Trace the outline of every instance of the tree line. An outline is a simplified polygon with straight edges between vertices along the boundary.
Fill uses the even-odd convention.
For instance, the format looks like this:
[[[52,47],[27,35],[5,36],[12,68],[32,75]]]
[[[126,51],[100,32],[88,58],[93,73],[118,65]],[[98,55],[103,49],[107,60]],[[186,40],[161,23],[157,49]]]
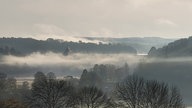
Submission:
[[[18,88],[15,84],[15,80],[13,81],[6,77],[6,74],[0,74],[0,82],[1,90],[0,95],[1,97],[0,102],[1,108],[183,108],[185,107],[183,102],[182,97],[177,87],[171,86],[165,83],[154,80],[147,80],[141,77],[134,75],[129,75],[120,81],[114,84],[114,88],[110,91],[111,93],[106,92],[101,88],[98,87],[93,84],[87,85],[75,85],[71,80],[61,79],[57,79],[54,73],[51,72],[45,75],[43,72],[37,72],[34,76],[34,80],[30,88],[28,82],[24,82],[22,86]]]

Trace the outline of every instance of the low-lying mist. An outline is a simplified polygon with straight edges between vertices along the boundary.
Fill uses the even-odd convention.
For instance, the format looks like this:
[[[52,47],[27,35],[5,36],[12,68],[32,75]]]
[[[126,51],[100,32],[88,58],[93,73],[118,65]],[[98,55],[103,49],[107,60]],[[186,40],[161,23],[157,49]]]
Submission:
[[[121,66],[125,64],[126,63],[128,63],[131,72],[132,70],[132,73],[134,69],[138,63],[141,57],[141,56],[132,55],[128,54],[105,54],[89,53],[87,54],[83,53],[79,53],[71,54],[67,56],[65,56],[61,53],[56,53],[50,52],[43,54],[37,52],[24,57],[19,57],[10,55],[6,56],[2,56],[0,60],[2,61],[0,62],[1,66],[4,66],[5,65],[9,67],[25,68],[27,67],[35,70],[32,73],[33,73],[37,71],[49,72],[53,72],[57,74],[55,75],[67,75],[80,76],[80,73],[81,75],[83,69],[88,69],[92,67],[96,64],[111,64],[117,66]],[[26,75],[31,75],[28,73],[31,73],[32,70],[30,72],[22,72],[21,76]],[[13,70],[11,73],[14,74]],[[15,75],[19,75],[18,73]],[[22,69],[19,70],[23,71]]]
[[[32,76],[35,72],[39,71],[46,72],[53,72],[57,75],[67,75],[78,76],[78,78],[81,74],[83,69],[88,69],[92,68],[95,64],[110,64],[119,67],[125,64],[126,63],[128,63],[129,67],[131,73],[138,70],[137,67],[140,64],[142,64],[148,68],[149,66],[151,69],[151,65],[158,66],[153,64],[161,64],[159,65],[165,64],[167,65],[162,67],[162,71],[163,70],[169,66],[171,66],[169,71],[172,72],[170,69],[179,66],[183,67],[188,66],[192,64],[192,57],[188,57],[166,58],[149,58],[144,56],[146,55],[132,55],[124,53],[116,54],[111,54],[89,53],[78,53],[70,54],[66,56],[61,53],[57,53],[49,52],[44,54],[37,52],[23,57],[14,56],[12,55],[0,56],[0,66],[1,70],[0,72],[4,72],[11,75],[22,76]],[[147,65],[150,64],[150,66]],[[140,70],[143,71],[145,70]],[[187,70],[182,70],[185,71]]]
[[[96,64],[111,64],[117,67],[121,67],[127,62],[129,66],[130,73],[134,73],[147,79],[153,79],[175,85],[179,87],[183,97],[186,104],[191,105],[190,100],[192,100],[192,95],[191,93],[192,89],[191,85],[192,79],[192,57],[186,57],[164,58],[150,58],[143,55],[138,55],[122,54],[124,53],[118,54],[109,54],[87,53],[80,53],[70,54],[67,56],[65,56],[61,53],[56,53],[50,52],[43,54],[37,52],[24,57],[12,56],[13,55],[4,56],[0,56],[0,72],[5,72],[8,76],[19,77],[32,77],[37,71],[41,71],[45,73],[53,72],[59,77],[70,75],[76,77],[80,77],[82,73],[83,69],[88,69],[92,68]]]

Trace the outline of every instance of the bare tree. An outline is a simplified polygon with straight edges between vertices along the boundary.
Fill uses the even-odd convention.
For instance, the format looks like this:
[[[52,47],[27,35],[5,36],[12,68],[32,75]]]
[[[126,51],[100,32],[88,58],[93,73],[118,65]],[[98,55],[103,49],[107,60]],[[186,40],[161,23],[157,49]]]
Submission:
[[[146,82],[145,80],[145,85],[143,89],[144,89],[143,102],[145,104],[143,104],[145,108],[166,108],[168,104],[169,100],[168,101],[169,97],[169,88],[167,84],[158,82],[159,81],[153,80],[147,80]]]
[[[110,99],[108,99],[105,93],[102,93],[104,92],[96,87],[84,87],[80,89],[78,93],[79,101],[79,107],[84,108],[105,108],[105,107],[110,104],[108,104]]]
[[[52,79],[56,79],[56,77],[54,73],[53,72],[49,72],[48,74],[47,72],[47,79],[51,80]]]
[[[179,92],[178,88],[174,87],[172,87],[170,92],[169,103],[168,108],[183,108],[186,106],[184,106],[182,98]]]
[[[62,80],[51,79],[46,79],[46,76],[42,73],[37,73],[35,76],[36,79],[32,85],[31,94],[28,98],[28,104],[30,108],[60,108],[67,107],[68,103],[68,98],[70,94],[70,90],[71,92],[73,88],[73,86],[67,82]],[[40,78],[42,79],[37,79]],[[38,76],[39,75],[41,76]]]
[[[145,95],[144,96],[145,100],[144,102],[145,108],[183,108],[184,106],[182,98],[177,88],[175,87],[169,87],[168,84],[162,83],[164,82],[159,82],[155,80],[147,80],[145,83],[145,92],[144,90]]]
[[[143,78],[133,75],[131,75],[121,82],[117,84],[115,92],[116,96],[119,100],[118,101],[119,104],[123,105],[123,107],[132,108],[183,108],[184,106],[181,96],[179,92],[176,87],[170,88],[166,83],[155,81],[157,80],[144,80]]]
[[[117,98],[119,99],[119,103],[125,104],[124,105],[124,107],[131,108],[137,108],[142,105],[143,99],[142,100],[143,96],[141,95],[143,95],[144,79],[137,76],[128,76],[126,79],[121,82],[117,84],[115,93]]]

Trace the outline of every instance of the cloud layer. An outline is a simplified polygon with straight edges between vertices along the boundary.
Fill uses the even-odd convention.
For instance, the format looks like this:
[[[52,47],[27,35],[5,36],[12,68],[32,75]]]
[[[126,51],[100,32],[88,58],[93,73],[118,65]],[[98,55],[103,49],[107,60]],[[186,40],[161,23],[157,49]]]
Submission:
[[[192,17],[192,2],[189,0],[31,0],[0,0],[0,24],[0,36],[19,36],[32,37],[36,36],[37,39],[39,35],[58,35],[62,37],[71,36],[110,36],[115,37],[138,36],[148,36],[179,37],[177,36],[183,37],[191,35],[191,26],[192,22],[190,21]]]

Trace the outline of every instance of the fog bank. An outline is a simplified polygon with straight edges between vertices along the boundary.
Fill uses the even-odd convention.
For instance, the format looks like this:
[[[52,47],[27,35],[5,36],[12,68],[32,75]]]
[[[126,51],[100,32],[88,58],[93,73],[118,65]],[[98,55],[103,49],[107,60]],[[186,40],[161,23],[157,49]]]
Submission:
[[[128,63],[128,64],[132,73],[140,60],[141,56],[132,55],[126,54],[105,54],[89,53],[87,54],[83,53],[79,53],[71,54],[67,56],[62,55],[64,54],[59,53],[47,52],[49,53],[42,54],[38,52],[37,53],[33,53],[27,56],[23,57],[19,57],[10,55],[6,56],[1,56],[0,63],[0,65],[6,65],[16,67],[26,67],[35,68],[34,71],[37,71],[54,72],[57,74],[68,74],[76,76],[76,75],[80,75],[83,69],[87,69],[91,68],[96,64],[111,64],[117,66],[117,67],[120,66],[125,65],[123,64]]]

